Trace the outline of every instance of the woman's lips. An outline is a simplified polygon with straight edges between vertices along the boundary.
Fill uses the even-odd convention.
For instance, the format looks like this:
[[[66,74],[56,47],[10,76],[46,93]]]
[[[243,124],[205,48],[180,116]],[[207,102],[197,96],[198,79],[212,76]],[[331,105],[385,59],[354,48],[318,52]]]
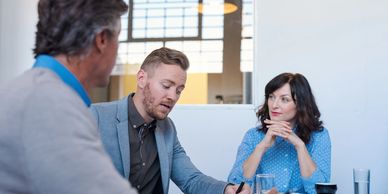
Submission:
[[[271,112],[272,117],[273,116],[278,116],[282,114],[278,112],[277,112]]]

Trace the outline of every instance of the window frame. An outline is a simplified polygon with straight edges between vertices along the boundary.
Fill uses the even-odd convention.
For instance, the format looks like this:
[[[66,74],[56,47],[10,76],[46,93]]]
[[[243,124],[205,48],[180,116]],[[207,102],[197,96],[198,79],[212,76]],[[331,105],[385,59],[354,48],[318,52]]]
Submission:
[[[252,23],[253,33],[252,37],[253,43],[253,64],[251,86],[251,103],[243,104],[176,104],[175,109],[186,110],[186,109],[193,110],[212,110],[216,109],[223,110],[228,110],[245,109],[256,110],[259,105],[260,105],[263,98],[259,94],[263,92],[257,91],[258,84],[259,86],[258,79],[259,72],[258,63],[258,50],[256,45],[258,45],[258,20],[259,16],[258,7],[258,2],[253,0],[252,2],[253,10],[253,25]],[[130,7],[128,15],[128,32],[128,36],[126,41],[120,41],[120,43],[133,42],[162,42],[164,46],[168,41],[186,41],[199,40],[197,41],[206,40],[223,40],[223,38],[219,39],[202,39],[202,14],[198,14],[198,37],[187,37],[165,38],[132,38],[132,29],[131,20],[133,12],[133,0],[129,0],[129,7]],[[199,4],[203,2],[202,0],[198,0]],[[245,37],[240,37],[243,39]]]

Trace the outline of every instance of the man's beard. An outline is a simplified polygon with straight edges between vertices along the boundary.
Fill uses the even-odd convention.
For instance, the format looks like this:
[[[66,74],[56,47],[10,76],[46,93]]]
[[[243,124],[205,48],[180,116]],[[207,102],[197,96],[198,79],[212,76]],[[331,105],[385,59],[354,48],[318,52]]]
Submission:
[[[158,120],[162,120],[166,118],[168,114],[169,113],[163,114],[158,114],[157,109],[157,104],[156,106],[154,105],[155,99],[152,95],[151,91],[150,90],[150,85],[148,82],[144,88],[143,93],[143,94],[144,97],[143,102],[144,107],[147,114],[154,119]]]

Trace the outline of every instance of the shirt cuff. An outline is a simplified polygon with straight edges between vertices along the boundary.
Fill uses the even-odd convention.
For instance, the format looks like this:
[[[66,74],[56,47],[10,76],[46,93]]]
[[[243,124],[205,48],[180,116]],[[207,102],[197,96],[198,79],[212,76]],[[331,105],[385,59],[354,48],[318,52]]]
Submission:
[[[320,175],[317,169],[316,169],[311,176],[307,177],[301,177],[302,179],[305,190],[307,193],[311,193],[308,191],[315,191],[315,184],[317,181],[318,183],[320,179]]]

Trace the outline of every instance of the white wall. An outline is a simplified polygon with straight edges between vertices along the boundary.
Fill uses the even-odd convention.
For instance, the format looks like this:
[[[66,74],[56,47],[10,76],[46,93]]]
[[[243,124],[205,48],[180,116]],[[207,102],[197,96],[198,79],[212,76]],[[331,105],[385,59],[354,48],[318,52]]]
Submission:
[[[388,1],[374,0],[322,0],[318,1],[304,0],[261,0],[256,2],[257,13],[256,66],[257,70],[256,97],[261,103],[265,84],[276,75],[282,72],[300,72],[308,78],[312,87],[322,114],[322,118],[330,132],[332,143],[332,182],[337,183],[339,194],[353,193],[352,167],[371,168],[371,193],[388,193],[388,150],[388,99]],[[197,166],[207,174],[225,180],[231,167],[238,144],[242,137],[242,133],[255,124],[254,112],[251,107],[246,107],[238,111],[232,110],[227,110],[223,107],[211,109],[200,109],[193,111],[184,107],[179,107],[171,114],[178,128],[180,140]],[[179,193],[176,188],[172,188],[173,193]]]
[[[35,27],[37,20],[37,13],[36,8],[38,0],[0,0],[0,72],[0,84],[19,74],[32,66],[34,61],[32,51],[34,44],[34,39]]]
[[[246,130],[256,125],[255,114],[254,108],[250,105],[240,106],[221,106],[216,105],[200,106],[202,105],[194,106],[181,105],[176,107],[170,115],[174,121],[178,131],[179,140],[194,164],[202,171],[206,174],[218,179],[226,181],[226,179],[235,159],[237,148]],[[182,193],[171,181],[170,188],[170,193]]]

